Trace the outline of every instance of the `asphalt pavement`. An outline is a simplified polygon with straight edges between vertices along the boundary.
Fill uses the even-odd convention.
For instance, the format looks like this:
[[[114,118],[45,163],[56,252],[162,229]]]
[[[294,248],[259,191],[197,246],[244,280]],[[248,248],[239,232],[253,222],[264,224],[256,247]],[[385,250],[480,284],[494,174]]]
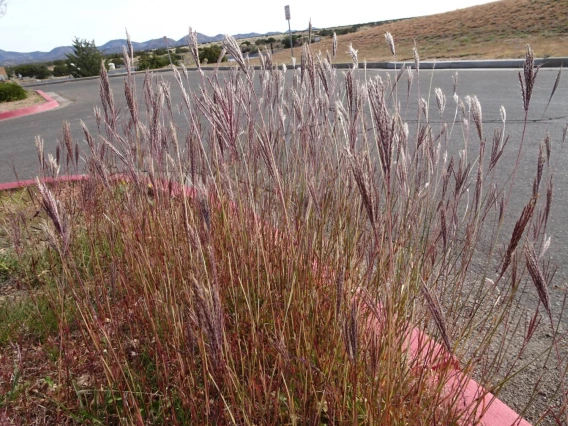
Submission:
[[[539,143],[548,131],[551,136],[555,185],[553,208],[548,231],[552,238],[551,247],[552,260],[558,267],[556,283],[563,287],[568,280],[568,218],[568,206],[566,192],[568,188],[568,172],[565,165],[566,149],[561,144],[563,129],[568,117],[568,78],[562,78],[550,106],[544,111],[557,75],[558,69],[542,68],[539,73],[533,95],[525,139],[526,149],[517,178],[517,183],[511,205],[512,211],[519,212],[530,197]],[[40,88],[54,94],[60,101],[61,107],[39,114],[0,121],[0,182],[34,178],[38,170],[35,138],[39,136],[44,140],[46,152],[54,152],[57,139],[61,138],[63,121],[70,122],[73,137],[80,141],[84,139],[80,124],[82,120],[94,134],[97,130],[94,108],[101,105],[99,98],[99,79],[67,81]],[[494,128],[501,127],[500,107],[504,106],[507,113],[506,131],[510,136],[510,142],[504,155],[509,157],[506,163],[512,164],[523,130],[524,114],[518,77],[518,70],[492,69],[459,70],[457,93],[462,97],[466,95],[477,96],[482,106],[484,129],[487,139],[491,140]],[[430,101],[431,117],[436,117],[437,112],[434,91],[435,87],[441,87],[448,98],[444,121],[451,121],[455,110],[452,98],[456,70],[420,70],[420,96]],[[124,77],[118,76],[110,79],[111,87],[115,95],[117,106],[126,114],[126,104],[123,93]],[[171,82],[172,105],[178,105],[183,101],[171,71],[158,75]],[[414,81],[407,118],[411,128],[416,115],[417,82]],[[395,71],[379,70],[360,70],[360,78],[372,78],[378,75],[385,79],[388,73],[393,78]],[[399,85],[399,97],[404,112],[406,96],[406,80]],[[190,84],[197,88],[201,80],[198,72],[190,72]],[[142,91],[144,76],[140,74],[136,76],[138,90]],[[178,125],[187,127],[184,117],[180,116]]]

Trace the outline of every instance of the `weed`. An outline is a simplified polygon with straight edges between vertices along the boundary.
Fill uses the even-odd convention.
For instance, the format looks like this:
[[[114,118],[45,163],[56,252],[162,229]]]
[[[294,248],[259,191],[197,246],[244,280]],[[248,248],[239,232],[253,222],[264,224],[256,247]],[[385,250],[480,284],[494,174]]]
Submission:
[[[55,290],[45,297],[56,308],[58,355],[52,381],[59,391],[51,396],[50,415],[60,419],[118,424],[474,424],[480,421],[483,409],[463,399],[468,373],[496,394],[520,370],[524,352],[539,327],[550,327],[534,320],[518,351],[511,351],[511,342],[524,327],[515,312],[523,302],[523,290],[534,284],[551,323],[554,338],[548,352],[559,344],[547,289],[552,273],[535,255],[544,244],[550,201],[552,167],[541,149],[532,195],[521,212],[509,212],[510,183],[499,179],[507,143],[505,123],[488,141],[478,98],[454,96],[452,107],[441,89],[435,89],[437,109],[421,97],[418,51],[414,45],[415,70],[401,69],[383,77],[367,78],[364,69],[358,69],[357,50],[350,46],[354,66],[340,78],[327,58],[303,47],[299,70],[276,69],[269,52],[263,53],[261,71],[254,71],[234,40],[228,37],[223,46],[239,66],[225,75],[198,70],[203,87],[193,91],[186,69],[172,71],[185,101],[180,107],[188,122],[185,129],[174,126],[170,83],[147,73],[143,89],[145,103],[141,105],[131,70],[125,80],[126,114],[119,114],[104,68],[101,72],[102,109],[97,111],[100,133],[94,135],[84,126],[86,150],[83,154],[66,129],[55,158],[46,158],[38,142],[41,173],[34,199],[42,208],[46,259]],[[46,185],[40,179],[78,170],[80,157],[85,159],[88,179],[77,185]],[[530,50],[521,80],[525,112],[529,108],[536,72]],[[511,236],[504,236],[503,214],[516,214],[519,218]],[[399,79],[408,78],[406,112],[400,106]],[[29,236],[29,222],[22,221],[16,229]],[[410,105],[412,87],[419,93],[415,107]],[[195,34],[190,51],[199,63]],[[392,56],[395,52],[393,36],[386,36]],[[123,58],[128,67],[134,59],[128,50]],[[513,179],[520,163],[508,170]]]

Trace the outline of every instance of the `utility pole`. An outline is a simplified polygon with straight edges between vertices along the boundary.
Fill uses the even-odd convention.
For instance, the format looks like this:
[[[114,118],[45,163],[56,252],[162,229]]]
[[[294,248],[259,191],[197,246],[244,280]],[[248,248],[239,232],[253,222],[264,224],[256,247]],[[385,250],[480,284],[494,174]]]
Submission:
[[[293,50],[293,41],[291,33],[290,20],[290,7],[291,6],[287,5],[285,7],[285,17],[288,22],[289,28],[290,45],[291,49],[291,55],[292,59],[294,57]]]

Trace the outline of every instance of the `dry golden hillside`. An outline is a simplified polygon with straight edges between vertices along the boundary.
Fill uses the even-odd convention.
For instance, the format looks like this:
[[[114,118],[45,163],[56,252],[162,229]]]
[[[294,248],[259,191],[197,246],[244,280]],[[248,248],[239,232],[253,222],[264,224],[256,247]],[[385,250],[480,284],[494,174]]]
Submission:
[[[359,61],[378,61],[393,60],[383,35],[387,31],[391,32],[395,40],[397,60],[406,60],[412,58],[412,43],[416,39],[421,59],[484,59],[519,58],[524,56],[526,44],[530,44],[538,57],[561,56],[568,56],[568,0],[502,0],[487,4],[436,15],[414,18],[360,30],[356,32],[338,37],[339,47],[336,62],[347,62],[351,60],[347,52],[350,42],[359,52]],[[331,51],[331,39],[326,39],[313,45],[314,50]],[[288,61],[290,52],[278,52],[273,59],[277,62]]]

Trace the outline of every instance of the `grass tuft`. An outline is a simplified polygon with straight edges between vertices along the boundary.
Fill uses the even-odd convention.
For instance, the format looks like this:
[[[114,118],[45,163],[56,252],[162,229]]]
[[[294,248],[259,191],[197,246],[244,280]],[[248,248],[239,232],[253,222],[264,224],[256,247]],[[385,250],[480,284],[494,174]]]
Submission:
[[[326,58],[303,47],[300,69],[276,68],[269,52],[264,53],[260,72],[237,54],[238,68],[226,74],[200,72],[201,88],[190,87],[187,71],[174,70],[177,88],[149,73],[139,89],[131,73],[125,79],[126,112],[120,113],[104,71],[101,76],[101,109],[96,111],[99,132],[95,134],[82,123],[86,146],[75,143],[66,124],[55,156],[44,157],[42,140],[38,139],[39,179],[23,207],[13,200],[2,217],[9,254],[2,257],[3,279],[20,280],[28,298],[1,304],[0,349],[15,369],[2,371],[0,408],[22,422],[117,424],[477,424],[483,414],[475,402],[464,403],[463,395],[470,375],[495,394],[524,368],[526,347],[543,327],[554,335],[548,351],[561,343],[557,331],[538,321],[538,307],[517,352],[511,344],[523,330],[523,317],[515,314],[523,302],[525,286],[533,284],[554,328],[549,292],[551,273],[534,251],[544,243],[552,190],[549,141],[542,144],[531,198],[521,213],[510,210],[508,181],[501,180],[495,170],[514,176],[520,161],[508,170],[501,155],[507,142],[505,117],[487,153],[481,106],[476,97],[458,97],[454,78],[455,111],[451,111],[442,90],[436,89],[436,106],[420,97],[419,56],[415,49],[416,70],[407,68],[373,79],[357,68],[357,51],[349,45],[354,67],[341,77]],[[529,49],[522,85],[526,112],[536,74]],[[49,185],[42,179],[84,170],[89,178],[78,183]],[[521,214],[511,236],[504,236],[503,215]],[[402,106],[396,85],[407,77],[406,105]],[[171,90],[183,92],[182,106],[171,105]],[[173,124],[178,111],[187,119],[184,129]],[[237,44],[229,36],[223,46],[231,53]],[[21,332],[40,346],[34,353]],[[37,371],[28,367],[40,358],[45,361]],[[40,408],[29,411],[29,393]],[[132,52],[125,49],[125,63],[132,63]],[[386,34],[392,55],[395,51],[391,34]]]

